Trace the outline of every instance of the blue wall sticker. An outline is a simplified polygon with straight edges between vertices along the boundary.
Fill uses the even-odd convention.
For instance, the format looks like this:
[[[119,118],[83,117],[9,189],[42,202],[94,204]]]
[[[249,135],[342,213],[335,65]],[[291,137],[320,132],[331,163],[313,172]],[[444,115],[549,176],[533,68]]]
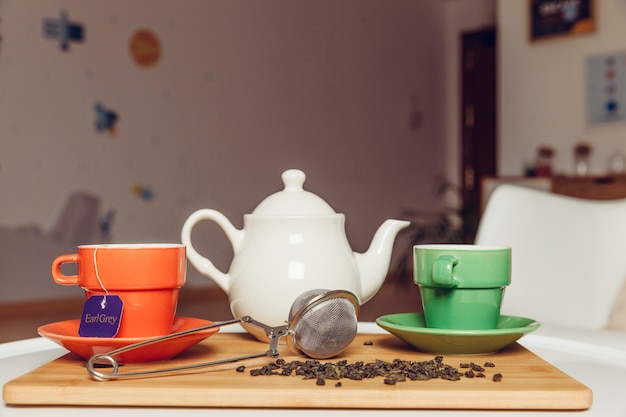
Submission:
[[[117,123],[119,119],[117,113],[110,109],[104,107],[100,102],[96,102],[94,106],[95,116],[95,127],[96,131],[102,133],[106,132],[115,137],[117,130]]]
[[[99,220],[99,226],[102,233],[104,237],[108,240],[111,238],[112,234],[113,223],[115,218],[116,212],[114,209],[109,209],[103,214]]]
[[[61,51],[68,51],[71,42],[82,42],[84,39],[84,35],[85,31],[82,24],[70,21],[66,12],[61,10],[59,18],[44,18],[43,23],[43,33],[46,38],[58,40]]]
[[[138,184],[138,183],[133,185],[132,190],[134,195],[145,201],[151,201],[154,197],[154,193],[151,187],[142,184]]]

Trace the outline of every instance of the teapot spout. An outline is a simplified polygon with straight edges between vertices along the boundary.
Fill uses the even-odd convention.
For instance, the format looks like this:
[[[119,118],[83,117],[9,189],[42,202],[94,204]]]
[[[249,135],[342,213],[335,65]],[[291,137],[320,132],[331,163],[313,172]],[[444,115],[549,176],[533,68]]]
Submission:
[[[391,260],[391,255],[394,241],[399,231],[409,226],[411,222],[402,220],[388,219],[378,228],[368,249],[365,253],[355,253],[356,260],[361,282],[361,294],[360,299],[361,305],[373,297],[383,284],[387,274]]]

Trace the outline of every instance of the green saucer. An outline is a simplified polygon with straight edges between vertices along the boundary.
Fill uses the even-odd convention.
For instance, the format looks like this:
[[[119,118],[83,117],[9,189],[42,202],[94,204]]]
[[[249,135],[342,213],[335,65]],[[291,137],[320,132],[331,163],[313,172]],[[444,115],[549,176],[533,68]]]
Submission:
[[[426,327],[423,313],[400,313],[379,317],[376,321],[377,325],[393,334],[419,350],[427,353],[446,354],[479,354],[496,352],[519,339],[524,335],[538,329],[541,324],[529,318],[502,315],[497,328],[488,330],[462,330],[431,328]]]

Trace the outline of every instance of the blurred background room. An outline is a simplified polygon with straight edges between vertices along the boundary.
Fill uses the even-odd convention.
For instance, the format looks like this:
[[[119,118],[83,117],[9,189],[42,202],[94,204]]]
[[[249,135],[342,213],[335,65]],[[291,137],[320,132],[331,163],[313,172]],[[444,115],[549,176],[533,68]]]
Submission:
[[[0,342],[35,336],[37,325],[79,316],[83,294],[79,288],[58,286],[51,278],[50,265],[57,255],[75,252],[77,245],[92,243],[179,242],[183,221],[198,208],[213,208],[225,214],[236,227],[267,196],[282,189],[281,172],[292,167],[307,173],[305,188],[324,198],[337,212],[345,213],[347,236],[354,251],[365,252],[375,230],[388,217],[427,221],[418,235],[444,218],[451,222],[426,239],[471,241],[480,213],[482,179],[513,180],[539,177],[537,158],[541,148],[550,148],[550,176],[576,176],[575,147],[589,143],[584,176],[602,178],[621,173],[626,149],[626,127],[619,107],[595,111],[607,62],[613,60],[618,83],[626,81],[626,2],[619,0],[594,1],[593,27],[574,33],[531,39],[531,1],[489,0],[147,0],[85,2],[77,0],[0,0]],[[415,236],[408,232],[397,239],[386,288],[363,308],[363,319],[372,320],[379,314],[414,310],[419,306],[405,260]],[[189,265],[186,286],[179,304],[179,313],[216,320],[230,318],[225,294]],[[233,252],[219,228],[206,223],[194,237],[222,270],[227,270]],[[478,63],[488,68],[476,75],[470,72]]]

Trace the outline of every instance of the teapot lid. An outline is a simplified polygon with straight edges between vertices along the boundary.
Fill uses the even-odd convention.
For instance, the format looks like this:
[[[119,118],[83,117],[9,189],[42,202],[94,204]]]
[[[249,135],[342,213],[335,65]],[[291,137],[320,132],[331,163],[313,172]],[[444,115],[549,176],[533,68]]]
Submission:
[[[275,193],[269,196],[258,205],[252,214],[256,215],[279,216],[307,216],[335,214],[335,212],[329,204],[315,194],[303,189],[303,185],[306,178],[304,172],[296,169],[290,169],[282,173],[282,179],[285,186],[283,190]]]

